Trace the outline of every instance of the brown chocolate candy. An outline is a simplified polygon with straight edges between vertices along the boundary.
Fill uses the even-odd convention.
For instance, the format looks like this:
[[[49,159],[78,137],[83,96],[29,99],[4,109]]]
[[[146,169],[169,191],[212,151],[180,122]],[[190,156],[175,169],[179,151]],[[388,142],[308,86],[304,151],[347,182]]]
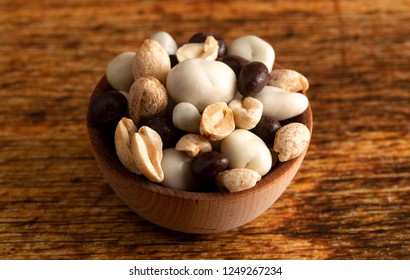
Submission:
[[[192,163],[191,168],[193,175],[197,182],[201,184],[205,184],[213,179],[215,175],[224,170],[228,167],[229,163],[229,158],[225,155],[219,152],[215,151],[211,151],[207,152],[201,153],[195,157]]]
[[[174,147],[178,141],[185,133],[181,130],[175,127],[171,119],[167,117],[154,117],[146,120],[142,120],[141,124],[149,127],[157,132],[160,136],[162,140],[164,149]]]
[[[88,118],[94,123],[101,126],[115,126],[126,113],[128,109],[128,105],[127,98],[121,93],[117,91],[107,91],[95,97],[89,105]]]
[[[270,117],[266,116],[262,116],[261,120],[258,123],[254,128],[250,130],[252,132],[263,140],[268,147],[273,147],[273,145],[276,133],[281,126],[281,124],[276,120]]]
[[[248,96],[252,96],[258,93],[264,88],[267,83],[269,77],[269,73],[268,69],[264,63],[256,61],[253,61],[243,67],[239,74],[238,81],[238,90],[244,97]]]

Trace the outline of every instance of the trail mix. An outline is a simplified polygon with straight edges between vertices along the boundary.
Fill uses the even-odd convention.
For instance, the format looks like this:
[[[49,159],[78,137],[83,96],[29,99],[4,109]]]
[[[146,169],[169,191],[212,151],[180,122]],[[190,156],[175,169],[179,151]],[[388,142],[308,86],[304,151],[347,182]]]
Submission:
[[[144,40],[136,52],[124,52],[112,59],[107,68],[106,77],[113,90],[97,96],[90,105],[90,119],[99,126],[112,125],[116,126],[114,138],[116,152],[121,163],[131,172],[145,177],[152,182],[183,191],[214,191],[213,187],[223,191],[237,192],[254,187],[258,181],[272,169],[278,160],[282,162],[296,158],[306,150],[310,139],[309,129],[303,124],[293,122],[283,126],[281,122],[302,114],[307,109],[309,102],[304,94],[309,88],[308,80],[301,74],[289,69],[273,69],[275,52],[272,46],[258,36],[244,36],[236,39],[228,45],[222,37],[208,33],[195,33],[186,44],[179,46],[167,32],[159,32]]]

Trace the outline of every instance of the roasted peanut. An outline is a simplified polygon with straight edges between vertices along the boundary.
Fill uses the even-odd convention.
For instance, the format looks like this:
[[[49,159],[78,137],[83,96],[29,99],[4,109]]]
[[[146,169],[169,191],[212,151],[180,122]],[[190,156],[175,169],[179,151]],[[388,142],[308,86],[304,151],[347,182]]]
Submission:
[[[139,125],[141,119],[146,119],[151,118],[156,116],[160,116],[164,115],[167,109],[168,101],[168,96],[165,87],[161,84],[159,80],[153,77],[141,77],[136,80],[131,87],[128,98],[129,102],[129,113],[135,124]]]
[[[302,154],[305,151],[309,144],[310,138],[310,132],[308,128],[304,124],[300,123],[290,123],[280,128],[277,132],[275,137],[274,146],[274,150],[279,153],[279,160],[282,162],[290,160],[295,158]]]
[[[255,186],[257,182],[261,180],[261,175],[257,172],[253,170],[245,168],[237,168],[233,169],[229,169],[225,171],[221,172],[216,175],[215,180],[216,184],[221,188],[225,188],[232,192],[236,192],[244,190],[249,189]]]
[[[205,41],[206,42],[200,43],[189,43],[182,46],[176,51],[176,55],[179,62],[189,59],[196,58],[212,61],[216,59],[218,55],[218,41],[212,36],[208,36]]]
[[[222,36],[217,35],[206,32],[199,32],[195,34],[189,39],[189,43],[202,43],[206,41],[207,37],[212,36],[218,41],[218,57],[220,57],[224,56],[227,50],[227,46]]]
[[[164,178],[164,173],[161,166],[162,156],[163,158],[162,145],[162,141],[160,136],[157,132],[150,128],[146,126],[142,126],[137,133],[134,133],[131,142],[131,149],[134,160],[137,167],[146,178],[153,182],[157,183],[161,182]]]
[[[242,100],[235,99],[230,102],[229,105],[234,115],[235,124],[237,128],[249,130],[255,127],[261,119],[263,111],[263,107],[262,103],[258,100],[251,97],[247,97]]]
[[[193,157],[197,156],[199,153],[208,152],[212,150],[212,148],[211,144],[208,139],[202,136],[195,134],[186,134],[178,141],[175,148],[177,151],[181,151],[186,152],[188,156]]]
[[[309,83],[306,77],[296,71],[288,69],[275,69],[270,72],[268,82],[267,80],[267,85],[273,86],[281,88],[286,91],[293,92],[300,92],[305,93],[309,87]]]
[[[150,39],[145,39],[142,45],[136,53],[134,60],[132,71],[135,80],[142,77],[149,77],[151,76],[157,78],[162,84],[166,84],[167,75],[171,68],[170,58],[166,50],[157,41]]]
[[[200,134],[214,141],[216,140],[220,140],[226,137],[235,129],[235,125],[233,113],[226,103],[222,102],[217,102],[206,107],[201,117],[200,126]]]
[[[134,161],[131,150],[131,139],[133,134],[137,132],[137,129],[135,125],[132,120],[124,117],[118,123],[115,132],[115,144],[116,152],[118,156],[121,163],[130,171],[137,174],[141,174],[140,170],[137,167]]]

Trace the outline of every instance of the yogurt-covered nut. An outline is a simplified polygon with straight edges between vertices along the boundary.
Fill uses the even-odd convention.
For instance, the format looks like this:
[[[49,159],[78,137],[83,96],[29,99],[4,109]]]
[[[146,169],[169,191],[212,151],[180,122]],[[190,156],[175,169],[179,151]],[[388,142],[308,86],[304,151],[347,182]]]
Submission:
[[[107,67],[106,74],[107,79],[110,85],[115,89],[119,91],[123,91],[128,92],[131,86],[134,81],[134,77],[132,71],[133,63],[136,52],[128,51],[127,52],[123,52],[118,55],[111,60]]]
[[[161,183],[163,186],[179,190],[186,191],[195,191],[198,187],[194,178],[191,171],[191,166],[193,158],[190,157],[184,152],[177,151],[173,148],[168,148],[163,151],[163,158],[161,164],[162,168],[164,172],[164,179]]]
[[[176,150],[186,152],[188,156],[193,157],[197,156],[200,153],[208,152],[212,150],[212,148],[211,144],[208,139],[199,135],[195,134],[187,134],[183,136],[182,136],[180,140],[177,143],[175,147]]]
[[[231,134],[221,141],[221,152],[227,155],[230,161],[229,166],[230,169],[237,168],[247,168],[255,171],[259,173],[259,175],[263,176],[268,173],[272,165],[272,158],[270,150],[260,138],[248,130],[236,129]]]
[[[178,49],[176,53],[177,58],[179,62],[189,59],[196,58],[200,58],[206,60],[212,61],[216,59],[218,55],[218,41],[212,36],[208,36],[204,43],[191,43],[185,44]]]
[[[157,132],[150,128],[146,126],[142,126],[137,133],[134,133],[131,142],[131,151],[134,158],[135,163],[137,167],[146,178],[151,181],[157,183],[161,182],[164,178],[164,173],[161,166],[161,162],[163,157],[162,146],[162,141],[160,136]]]
[[[217,102],[206,107],[201,117],[200,126],[200,134],[208,138],[213,141],[220,140],[226,137],[235,129],[235,125],[233,113],[226,103],[222,102]]]
[[[155,33],[149,38],[156,41],[165,49],[168,54],[168,55],[172,55],[176,53],[177,48],[178,48],[176,43],[172,36],[168,33],[164,31],[160,31]]]
[[[218,102],[230,102],[234,97],[236,93],[236,76],[232,69],[224,63],[217,61],[208,61],[201,59],[196,58],[183,61],[170,70],[168,76],[166,86],[169,95],[175,103],[188,102],[192,104],[201,112],[209,105]]]
[[[118,122],[115,132],[115,144],[116,152],[121,163],[130,171],[136,174],[141,174],[140,170],[137,167],[134,161],[131,151],[131,139],[133,135],[137,132],[137,128],[132,120],[128,118],[124,117]]]
[[[309,83],[306,77],[296,71],[288,69],[275,69],[270,72],[268,82],[267,80],[267,85],[273,86],[281,88],[286,91],[293,92],[300,92],[305,93],[309,87]]]
[[[151,76],[157,78],[161,83],[165,84],[167,79],[168,72],[170,71],[171,67],[170,59],[168,54],[164,48],[157,41],[149,39],[145,39],[143,43],[135,55],[132,69],[134,78],[135,80],[141,77],[147,77]]]
[[[196,107],[192,104],[188,102],[181,102],[176,105],[173,110],[172,119],[173,122],[176,127],[184,131],[192,133],[199,133],[199,127],[201,115]]]
[[[259,122],[262,116],[263,108],[262,103],[258,100],[251,97],[247,97],[242,100],[235,99],[230,102],[229,105],[234,115],[235,124],[237,128],[249,130],[255,127]]]
[[[218,173],[215,178],[215,181],[218,187],[227,189],[231,192],[236,192],[244,190],[249,189],[255,186],[257,182],[261,180],[261,175],[257,172],[253,170],[246,168],[236,168],[234,169],[229,169],[225,171]]]
[[[263,116],[268,116],[274,119],[279,121],[291,118],[296,116],[304,112],[307,108],[309,103],[308,99],[305,95],[298,93],[288,92],[276,87],[270,86],[265,86],[263,90],[255,95],[254,98],[258,99],[263,105]]]
[[[268,43],[262,39],[256,36],[250,35],[249,36],[245,36],[235,39],[228,47],[228,55],[236,55],[244,58],[251,61],[258,61],[264,63],[268,69],[269,73],[271,71],[275,60],[275,52],[272,46]]]
[[[168,101],[168,96],[165,88],[160,81],[153,77],[141,77],[136,80],[131,87],[129,94],[128,101],[129,113],[135,124],[139,125],[140,120],[145,118],[147,119],[156,116],[164,115],[167,109]]]
[[[295,158],[302,154],[305,151],[309,144],[310,138],[310,131],[303,123],[291,123],[284,126],[279,129],[276,134],[274,144],[274,150],[279,153],[279,161],[284,162]]]

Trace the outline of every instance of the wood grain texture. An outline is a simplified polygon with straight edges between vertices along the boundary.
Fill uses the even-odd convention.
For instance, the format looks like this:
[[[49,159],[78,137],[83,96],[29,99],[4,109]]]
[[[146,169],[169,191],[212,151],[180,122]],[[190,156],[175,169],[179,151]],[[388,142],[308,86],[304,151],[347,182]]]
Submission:
[[[324,1],[127,1],[0,1],[0,259],[320,259],[410,259],[410,27],[410,1],[352,1],[346,0]],[[253,222],[233,231],[209,235],[191,235],[165,230],[142,219],[124,206],[107,184],[95,162],[86,132],[86,113],[89,97],[110,59],[120,52],[135,49],[143,39],[158,30],[166,30],[180,42],[186,41],[194,32],[206,30],[224,35],[228,42],[241,35],[255,34],[272,43],[280,63],[305,74],[312,85],[308,93],[314,114],[314,132],[310,148],[299,172],[290,186],[273,207]]]

